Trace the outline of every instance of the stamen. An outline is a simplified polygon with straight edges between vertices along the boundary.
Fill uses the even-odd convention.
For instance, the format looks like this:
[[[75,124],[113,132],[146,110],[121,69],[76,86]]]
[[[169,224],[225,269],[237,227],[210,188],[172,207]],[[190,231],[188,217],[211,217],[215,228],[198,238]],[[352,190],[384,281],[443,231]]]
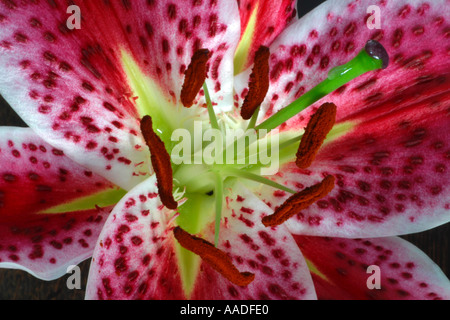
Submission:
[[[215,240],[214,244],[216,248],[218,246],[220,229],[221,217],[222,219],[223,200],[224,196],[223,195],[223,178],[220,174],[216,173],[215,178],[216,178],[215,193],[216,191],[215,204],[215,209],[216,213],[215,222]]]
[[[262,184],[267,185],[272,187],[289,193],[293,194],[297,193],[295,191],[283,185],[276,183],[276,182],[258,175],[243,170],[231,168],[227,168],[223,170],[225,174],[227,174],[230,176],[239,177],[245,179],[246,179],[257,182]]]
[[[272,215],[263,217],[262,222],[266,227],[276,226],[281,224],[304,209],[308,207],[317,201],[329,194],[334,187],[335,179],[332,175],[328,175],[323,181],[318,184],[312,186],[303,190],[287,199]]]
[[[317,153],[331,129],[332,129],[335,123],[336,113],[336,106],[332,103],[324,103],[311,118],[303,135],[297,154],[296,165],[304,170],[311,165]]]
[[[249,130],[254,129],[259,115],[260,109],[260,107],[258,107],[255,111],[250,119],[249,124],[248,122],[247,130]]]
[[[269,48],[262,46],[257,50],[255,56],[254,67],[250,76],[249,85],[249,90],[241,109],[241,115],[245,120],[249,120],[264,100],[265,97],[269,88],[269,59],[270,53]]]
[[[185,78],[180,97],[182,102],[185,107],[189,108],[192,106],[195,99],[198,93],[202,87],[205,81],[207,73],[207,63],[211,55],[208,49],[198,49],[194,54],[191,60],[191,62],[185,73]]]
[[[212,103],[209,92],[206,82],[203,84],[203,88],[205,96],[205,100],[207,104],[207,108],[210,121],[211,125],[212,128],[215,129],[220,130],[220,128],[218,122]]]
[[[239,286],[246,286],[254,280],[254,274],[247,272],[239,272],[237,268],[233,265],[229,256],[224,252],[214,247],[214,245],[203,239],[192,235],[188,233],[179,227],[176,227],[173,232],[175,237],[181,246],[190,251],[198,255],[214,269],[230,281]]]
[[[176,209],[178,205],[173,196],[172,189],[173,191],[173,176],[170,158],[170,156],[167,151],[164,144],[157,134],[153,130],[151,117],[147,115],[141,121],[141,131],[148,147],[150,149],[152,165],[156,175],[159,194],[162,202],[168,209]]]

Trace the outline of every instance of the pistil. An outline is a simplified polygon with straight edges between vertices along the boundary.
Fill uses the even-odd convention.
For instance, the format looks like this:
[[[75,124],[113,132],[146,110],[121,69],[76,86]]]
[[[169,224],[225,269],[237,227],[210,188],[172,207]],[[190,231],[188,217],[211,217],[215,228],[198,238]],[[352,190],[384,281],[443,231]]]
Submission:
[[[247,129],[248,130],[254,129],[255,126],[259,115],[260,107],[258,107],[254,112],[248,124]]]
[[[289,193],[293,194],[297,193],[295,191],[283,185],[276,183],[276,182],[253,173],[243,170],[236,169],[232,168],[228,168],[223,170],[223,173],[229,176],[232,176],[241,178],[249,180],[256,182],[273,187],[273,188],[281,190]]]
[[[224,199],[223,194],[223,178],[220,174],[216,173],[215,176],[216,180],[215,191],[215,209],[216,213],[215,222],[215,241],[214,243],[217,248],[219,242],[220,226],[221,221],[222,217],[223,199]]]
[[[178,226],[173,231],[175,237],[181,246],[190,251],[198,255],[214,269],[230,281],[239,286],[246,286],[254,280],[254,274],[247,272],[240,272],[233,264],[230,257],[224,252],[218,249],[211,243],[201,238],[191,235]]]
[[[367,72],[388,67],[389,57],[384,47],[376,41],[371,40],[366,43],[365,48],[361,50],[357,56],[346,64],[334,68],[329,72],[328,77],[314,88],[289,105],[285,107],[256,127],[255,130],[264,129],[271,130],[279,126],[320,99],[356,78]]]
[[[211,125],[212,128],[215,129],[220,130],[220,129],[217,118],[215,112],[213,108],[212,102],[210,96],[209,91],[205,82],[203,85],[204,95],[205,93],[205,98],[207,106],[208,113]]]

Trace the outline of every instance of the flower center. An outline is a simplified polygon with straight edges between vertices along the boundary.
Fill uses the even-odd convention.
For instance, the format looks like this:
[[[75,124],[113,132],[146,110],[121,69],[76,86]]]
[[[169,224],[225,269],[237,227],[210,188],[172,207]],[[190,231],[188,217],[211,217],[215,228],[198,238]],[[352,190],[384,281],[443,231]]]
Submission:
[[[180,246],[195,254],[230,281],[239,286],[245,286],[253,281],[254,275],[247,272],[239,272],[227,254],[218,249],[220,226],[224,196],[224,185],[238,178],[255,181],[293,194],[271,215],[263,217],[262,222],[265,227],[277,226],[327,195],[333,190],[335,180],[333,176],[327,176],[322,182],[297,192],[255,173],[255,169],[263,167],[262,161],[251,164],[246,161],[261,152],[261,141],[267,141],[268,136],[276,136],[276,128],[318,100],[355,78],[369,71],[387,67],[388,56],[384,48],[378,42],[370,40],[355,58],[346,64],[335,68],[330,71],[327,79],[295,101],[256,126],[259,108],[267,93],[269,86],[269,49],[263,46],[256,52],[253,70],[250,77],[249,90],[241,110],[241,115],[244,120],[248,120],[247,127],[249,134],[233,139],[231,143],[219,144],[223,148],[215,149],[215,162],[208,163],[201,157],[200,163],[176,164],[169,155],[163,142],[153,130],[151,116],[145,116],[141,122],[141,131],[150,150],[152,163],[157,179],[158,190],[162,203],[169,209],[178,210],[177,227],[172,231]],[[311,118],[303,135],[283,142],[276,151],[292,150],[292,146],[301,141],[296,153],[288,154],[296,159],[296,165],[304,170],[311,165],[318,151],[335,124],[337,106],[331,103],[324,103]],[[205,81],[208,61],[210,54],[207,49],[201,49],[194,54],[190,65],[186,70],[186,75],[181,94],[181,101],[186,108],[191,108],[199,91],[203,87],[211,127],[217,134],[215,143],[222,142],[227,133],[226,115],[222,115],[220,123],[214,110]],[[215,240],[214,244],[194,235],[201,232],[208,223],[215,220]],[[178,189],[184,189],[184,195],[187,200],[179,207],[173,195],[174,181]],[[242,147],[240,143],[248,138],[254,138],[253,144]],[[214,217],[202,213],[206,207],[216,212]],[[206,151],[213,143],[202,143],[199,151]],[[228,151],[232,151],[233,156],[228,159]],[[243,153],[243,159],[237,156]],[[176,170],[174,175],[172,167]],[[192,156],[196,158],[195,152]]]

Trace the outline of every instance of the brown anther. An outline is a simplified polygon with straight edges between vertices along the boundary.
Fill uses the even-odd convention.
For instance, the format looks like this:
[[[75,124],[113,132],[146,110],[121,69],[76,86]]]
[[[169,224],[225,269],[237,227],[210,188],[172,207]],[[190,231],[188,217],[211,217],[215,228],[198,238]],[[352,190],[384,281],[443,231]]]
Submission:
[[[208,49],[198,49],[194,54],[191,60],[190,64],[185,72],[185,79],[183,84],[180,98],[183,105],[188,108],[192,106],[197,95],[204,83],[207,75],[207,63],[211,55]]]
[[[325,139],[335,124],[336,112],[336,106],[332,103],[324,103],[311,118],[303,135],[296,157],[296,165],[300,168],[304,169],[309,167],[312,163],[318,151],[322,145]]]
[[[151,117],[147,115],[141,121],[141,131],[148,147],[150,149],[152,165],[156,175],[159,194],[162,202],[168,209],[176,209],[178,205],[176,201],[174,200],[172,191],[173,189],[173,176],[170,158],[170,156],[167,151],[163,142],[157,134],[153,130]]]
[[[249,90],[247,94],[241,109],[241,115],[244,120],[249,120],[257,109],[261,104],[263,102],[269,88],[269,60],[270,52],[268,47],[262,46],[257,50],[255,55],[254,66],[252,72],[250,76],[249,85]]]
[[[327,195],[333,190],[335,183],[335,178],[329,174],[322,182],[307,188],[298,193],[295,194],[289,198],[271,215],[263,217],[262,222],[266,227],[276,226],[281,224],[290,218]]]
[[[181,246],[190,251],[198,255],[214,269],[221,274],[227,279],[238,286],[248,286],[254,279],[254,274],[247,272],[239,272],[237,268],[233,265],[230,257],[224,252],[218,249],[211,243],[201,238],[192,235],[188,233],[180,227],[176,227],[173,231],[175,237]]]

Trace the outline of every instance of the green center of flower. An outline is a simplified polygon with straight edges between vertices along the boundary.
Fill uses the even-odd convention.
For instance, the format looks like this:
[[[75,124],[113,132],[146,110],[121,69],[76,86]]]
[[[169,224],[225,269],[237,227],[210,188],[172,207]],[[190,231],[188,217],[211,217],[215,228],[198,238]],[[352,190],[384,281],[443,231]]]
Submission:
[[[225,191],[233,186],[237,179],[251,180],[292,194],[290,198],[271,215],[263,218],[262,223],[267,227],[279,225],[295,214],[327,195],[334,188],[334,177],[328,176],[322,182],[298,192],[265,177],[275,174],[281,163],[295,159],[299,168],[307,168],[312,162],[317,152],[335,125],[336,105],[329,103],[323,104],[311,118],[304,133],[296,136],[278,132],[277,127],[284,123],[320,99],[357,77],[369,71],[387,67],[388,55],[379,42],[369,41],[361,52],[351,61],[330,71],[327,79],[292,103],[257,125],[259,109],[269,87],[269,49],[262,46],[256,53],[247,96],[241,110],[241,119],[231,118],[229,114],[216,114],[205,82],[209,50],[202,49],[195,53],[187,70],[180,100],[186,108],[191,108],[199,91],[203,88],[208,117],[191,122],[190,128],[178,128],[172,131],[170,146],[165,145],[167,127],[153,129],[152,117],[146,115],[141,122],[141,130],[150,150],[152,164],[156,174],[161,201],[167,208],[178,211],[174,236],[183,249],[182,260],[194,269],[199,265],[191,261],[189,252],[197,255],[234,284],[245,286],[251,282],[255,276],[245,272],[239,272],[233,265],[227,255],[218,249]],[[197,237],[211,222],[216,226],[214,244]],[[199,115],[198,108],[193,111],[194,117]],[[165,116],[158,113],[154,113],[158,119]],[[182,198],[182,205],[177,205]]]

